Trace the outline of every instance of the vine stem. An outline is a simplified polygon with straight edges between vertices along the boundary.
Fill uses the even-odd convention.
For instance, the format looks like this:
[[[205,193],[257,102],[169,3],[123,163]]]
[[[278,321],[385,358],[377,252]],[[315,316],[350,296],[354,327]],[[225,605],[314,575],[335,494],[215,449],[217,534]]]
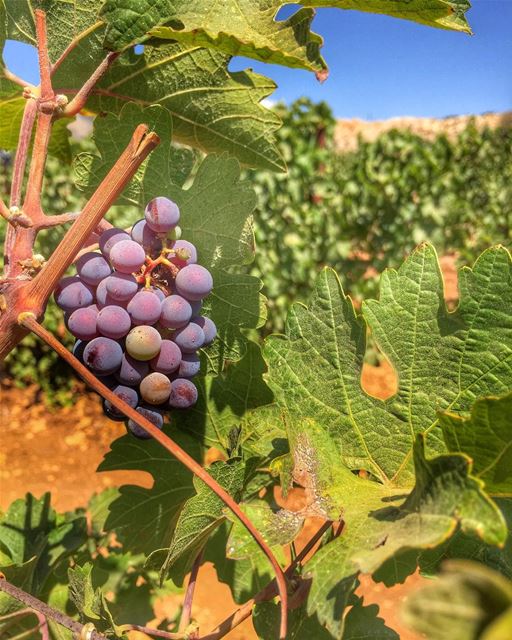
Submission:
[[[208,634],[199,638],[198,640],[219,640],[236,627],[252,615],[254,605],[274,598],[277,594],[277,588],[276,581],[272,580],[259,592],[250,600],[245,603]],[[318,530],[290,564],[285,571],[286,577],[290,577],[297,566],[302,563],[309,553],[315,546],[332,525],[331,521],[326,521]]]
[[[286,577],[276,558],[261,534],[250,520],[224,488],[219,485],[203,467],[169,437],[138,412],[122,400],[109,389],[50,333],[38,322],[34,314],[29,312],[20,314],[18,321],[20,325],[33,332],[39,337],[70,365],[75,369],[85,382],[126,416],[140,426],[201,480],[221,499],[245,527],[267,557],[273,568],[275,575],[275,583],[281,604],[280,640],[285,640],[287,632],[288,598]]]
[[[79,636],[81,636],[84,625],[66,615],[43,602],[7,581],[4,576],[0,573],[0,590],[26,605],[46,618],[51,618],[60,625],[68,629]],[[90,640],[107,640],[106,637],[93,629],[88,636]]]
[[[139,625],[133,624],[126,624],[121,627],[123,631],[128,631],[132,630],[136,631],[140,631],[148,635],[151,635],[159,638],[163,638],[167,640],[188,640],[187,636],[183,633],[168,632],[161,630]]]
[[[204,547],[197,556],[192,567],[187,587],[187,589],[184,601],[182,614],[178,631],[184,633],[189,625],[191,618],[193,600],[198,573],[200,567],[203,559]]]

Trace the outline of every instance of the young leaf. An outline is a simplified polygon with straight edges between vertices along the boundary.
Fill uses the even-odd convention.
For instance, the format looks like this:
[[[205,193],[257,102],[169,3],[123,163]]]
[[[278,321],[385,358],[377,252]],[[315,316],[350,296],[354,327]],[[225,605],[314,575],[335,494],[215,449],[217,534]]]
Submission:
[[[476,401],[471,410],[471,416],[465,417],[449,412],[445,412],[440,415],[440,422],[446,445],[449,451],[459,451],[465,453],[473,459],[473,474],[484,481],[487,491],[495,495],[512,495],[512,393],[500,398],[483,398]]]
[[[160,565],[160,575],[163,582],[169,573],[176,584],[182,584],[186,574],[191,570],[194,561],[212,533],[225,518],[223,511],[224,503],[200,480],[194,477],[194,487],[197,493],[186,502],[179,516],[174,532],[167,549],[157,551],[148,558],[148,564],[152,566]],[[238,500],[243,485],[245,464],[239,460],[233,460],[226,462],[216,462],[207,470],[234,499]]]
[[[177,41],[184,44],[216,49],[232,55],[242,55],[266,62],[311,70],[326,75],[326,65],[320,54],[322,40],[318,35],[311,32],[310,28],[314,13],[312,9],[300,9],[285,20],[276,20],[276,15],[283,4],[282,0],[260,0],[256,2],[249,0],[217,0],[213,3],[208,0],[160,0],[156,3],[147,1],[136,12],[123,0],[107,0],[101,14],[108,25],[106,36],[107,46],[116,51],[132,43],[143,41],[149,37]]]
[[[409,595],[405,606],[404,615],[406,622],[416,631],[425,635],[428,640],[506,640],[510,635],[512,616],[512,582],[482,565],[467,561],[451,561],[446,563],[439,579]]]

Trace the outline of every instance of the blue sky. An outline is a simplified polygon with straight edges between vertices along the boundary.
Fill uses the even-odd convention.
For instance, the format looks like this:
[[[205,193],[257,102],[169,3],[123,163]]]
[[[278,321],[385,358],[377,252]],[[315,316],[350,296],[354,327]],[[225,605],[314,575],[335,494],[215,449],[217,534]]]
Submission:
[[[453,114],[508,110],[512,108],[512,0],[473,0],[473,6],[468,14],[475,36],[434,29],[382,16],[332,9],[319,9],[312,28],[325,38],[323,53],[330,68],[330,75],[325,83],[319,84],[312,73],[260,63],[250,59],[236,58],[231,63],[230,69],[251,68],[274,79],[279,88],[270,98],[290,102],[303,94],[316,101],[325,100],[331,105],[337,117],[349,118],[380,119],[404,115],[441,117]],[[31,82],[37,82],[37,70],[34,49],[18,43],[8,43],[5,55],[6,63],[12,70]]]

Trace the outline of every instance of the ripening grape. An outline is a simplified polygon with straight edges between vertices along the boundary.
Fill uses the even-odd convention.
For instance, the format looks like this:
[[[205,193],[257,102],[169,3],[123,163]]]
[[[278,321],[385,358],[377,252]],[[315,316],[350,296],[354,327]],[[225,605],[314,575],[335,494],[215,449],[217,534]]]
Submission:
[[[175,282],[177,292],[181,295],[189,300],[199,300],[205,297],[210,293],[213,286],[213,280],[209,271],[200,265],[192,264],[182,268],[178,273]]]
[[[114,268],[121,273],[131,273],[138,272],[141,268],[145,261],[146,256],[143,248],[133,240],[129,239],[115,243],[110,252],[110,260]]]
[[[162,304],[158,295],[148,290],[140,290],[130,301],[127,306],[127,310],[134,325],[153,325],[160,319]]]
[[[145,211],[145,218],[148,225],[153,231],[160,233],[166,233],[177,225],[180,218],[180,214],[178,206],[172,201],[165,197],[156,197],[147,204]]]
[[[99,247],[101,252],[105,258],[109,259],[110,251],[114,245],[123,240],[129,240],[130,238],[129,234],[122,229],[116,228],[115,227],[102,232],[99,238]]]
[[[162,429],[164,421],[162,413],[153,408],[140,406],[135,410],[152,423],[159,429]],[[146,432],[144,428],[131,419],[126,422],[129,431],[136,437],[142,439],[148,439],[152,437]]]
[[[117,385],[112,390],[114,394],[133,408],[137,407],[139,399],[137,391],[131,387],[129,387],[122,385]],[[104,408],[107,416],[119,419],[124,417],[124,414],[112,404],[109,400],[104,400]]]
[[[72,312],[79,308],[90,306],[94,301],[93,289],[84,283],[76,276],[69,276],[61,279],[57,285],[54,294],[55,300],[58,306],[66,312]]]
[[[171,383],[168,377],[162,373],[158,372],[153,372],[146,376],[142,381],[140,385],[140,392],[143,399],[150,404],[155,405],[162,404],[168,400],[171,392]]]
[[[137,293],[139,286],[135,278],[132,274],[120,273],[114,273],[105,279],[105,288],[107,293],[113,300],[127,302]]]
[[[176,329],[184,327],[189,321],[192,315],[192,308],[189,302],[181,296],[177,295],[170,295],[164,299],[161,305],[161,311],[160,322],[162,326],[172,329]]]
[[[121,364],[119,369],[115,374],[118,381],[125,385],[138,386],[142,380],[149,372],[149,367],[148,363],[133,358],[129,355],[125,353],[122,358]]]
[[[187,379],[177,378],[172,382],[169,400],[169,405],[172,407],[182,409],[188,408],[192,406],[197,402],[198,394],[197,389],[193,383]]]
[[[147,288],[146,290],[150,291],[156,295],[157,295],[160,301],[162,302],[166,299],[166,294],[163,290],[158,287],[154,286]]]
[[[131,238],[140,245],[141,245],[146,253],[151,255],[158,254],[162,250],[163,244],[162,240],[153,229],[152,230],[146,221],[143,219],[136,222],[131,229]]]
[[[109,305],[104,307],[98,312],[97,319],[97,326],[98,330],[103,336],[114,339],[119,339],[125,336],[129,331],[131,327],[131,320],[127,311],[122,307],[115,305]]]
[[[115,341],[109,338],[103,337],[98,337],[87,343],[83,355],[84,363],[97,374],[108,374],[112,373],[118,369],[121,363],[123,352],[121,346]]]
[[[181,267],[191,264],[195,264],[197,261],[197,251],[194,245],[186,240],[179,239],[172,244],[172,248],[176,253],[176,255],[170,258],[172,262]]]
[[[150,361],[150,365],[153,370],[165,374],[169,374],[177,370],[182,359],[182,353],[174,341],[163,339],[161,345],[160,352]]]
[[[174,335],[174,340],[183,353],[190,353],[195,351],[203,346],[205,338],[204,333],[200,326],[191,321],[188,325],[183,328],[178,330]]]
[[[137,360],[148,361],[155,357],[159,353],[162,341],[160,334],[154,327],[142,325],[133,328],[126,337],[126,350],[128,354]]]
[[[87,341],[93,339],[98,336],[97,323],[98,310],[96,305],[91,305],[87,307],[77,309],[71,313],[67,321],[67,328],[76,338]]]
[[[195,376],[199,372],[200,368],[200,360],[199,356],[195,353],[184,353],[182,357],[177,373],[178,377],[183,378],[190,378]]]
[[[216,337],[217,333],[217,329],[215,324],[210,318],[202,316],[193,317],[192,321],[199,326],[200,326],[204,333],[205,338],[202,346],[204,347],[208,346],[213,342]]]
[[[101,253],[91,252],[87,252],[80,257],[76,262],[77,273],[81,280],[87,284],[94,286],[98,285],[100,281],[109,276],[112,270],[109,263]]]

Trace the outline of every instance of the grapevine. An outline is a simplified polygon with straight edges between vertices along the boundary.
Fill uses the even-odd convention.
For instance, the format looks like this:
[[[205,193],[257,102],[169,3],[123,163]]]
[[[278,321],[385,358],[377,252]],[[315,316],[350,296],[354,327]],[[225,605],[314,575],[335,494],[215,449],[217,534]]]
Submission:
[[[511,572],[512,256],[501,243],[485,250],[475,262],[459,271],[459,306],[447,307],[437,251],[425,240],[380,279],[378,298],[355,305],[343,286],[344,274],[314,263],[306,301],[290,307],[281,334],[257,340],[267,314],[260,278],[247,272],[255,252],[252,215],[257,203],[247,167],[284,170],[287,165],[274,139],[280,118],[262,103],[275,84],[249,70],[234,73],[228,66],[234,54],[312,71],[323,82],[328,74],[319,36],[310,30],[315,8],[307,3],[284,20],[277,17],[283,2],[223,2],[214,13],[209,3],[158,3],[134,10],[131,1],[0,1],[1,39],[14,38],[37,45],[40,85],[32,86],[2,66],[0,100],[10,126],[0,123],[0,145],[15,152],[9,202],[0,201],[0,214],[6,227],[4,275],[0,281],[0,359],[5,358],[30,334],[55,352],[100,399],[106,417],[126,424],[126,433],[111,442],[97,471],[144,472],[153,482],[112,487],[92,497],[85,507],[57,514],[48,494],[17,499],[0,517],[0,637],[105,640],[136,631],[168,640],[220,640],[250,617],[261,640],[346,640],[357,637],[397,640],[397,634],[357,589],[364,575],[392,586],[416,571],[438,577],[434,587],[418,591],[404,609],[408,624],[437,640],[439,631],[470,630],[462,640],[501,638],[512,617]],[[72,158],[65,122],[81,113],[94,117],[94,143],[73,158],[74,181],[83,194],[79,211],[44,204],[46,157]],[[408,3],[360,1],[356,8],[468,34],[467,0],[412,0]],[[360,175],[355,159],[327,168],[329,113],[323,106],[314,131],[310,178],[294,195],[294,205],[309,217],[337,195],[316,185],[332,171]],[[201,628],[194,614],[194,596],[204,562],[213,562],[219,581],[229,585],[236,608],[225,620]],[[361,383],[368,342],[396,372],[397,390],[386,400],[372,396]],[[364,210],[355,215],[355,248],[362,249],[365,237],[376,261],[384,258],[372,244],[389,222]],[[183,607],[175,619],[151,623],[155,595],[184,586]],[[429,606],[450,596],[457,605],[485,596],[488,606],[431,624]],[[53,297],[74,344],[70,350],[44,323],[47,304]],[[291,232],[272,258],[259,261],[264,280],[275,264],[287,259],[303,241]],[[319,256],[330,256],[331,222],[322,209],[320,227],[311,226]],[[38,233],[67,227],[50,256]],[[264,226],[270,230],[291,219],[268,207]],[[112,211],[126,211],[130,222],[113,224]],[[353,2],[312,3],[353,9]],[[302,499],[294,508],[288,494],[292,487]],[[285,180],[261,182],[260,192]],[[384,184],[373,167],[372,186]],[[287,296],[296,297],[282,277]]]

